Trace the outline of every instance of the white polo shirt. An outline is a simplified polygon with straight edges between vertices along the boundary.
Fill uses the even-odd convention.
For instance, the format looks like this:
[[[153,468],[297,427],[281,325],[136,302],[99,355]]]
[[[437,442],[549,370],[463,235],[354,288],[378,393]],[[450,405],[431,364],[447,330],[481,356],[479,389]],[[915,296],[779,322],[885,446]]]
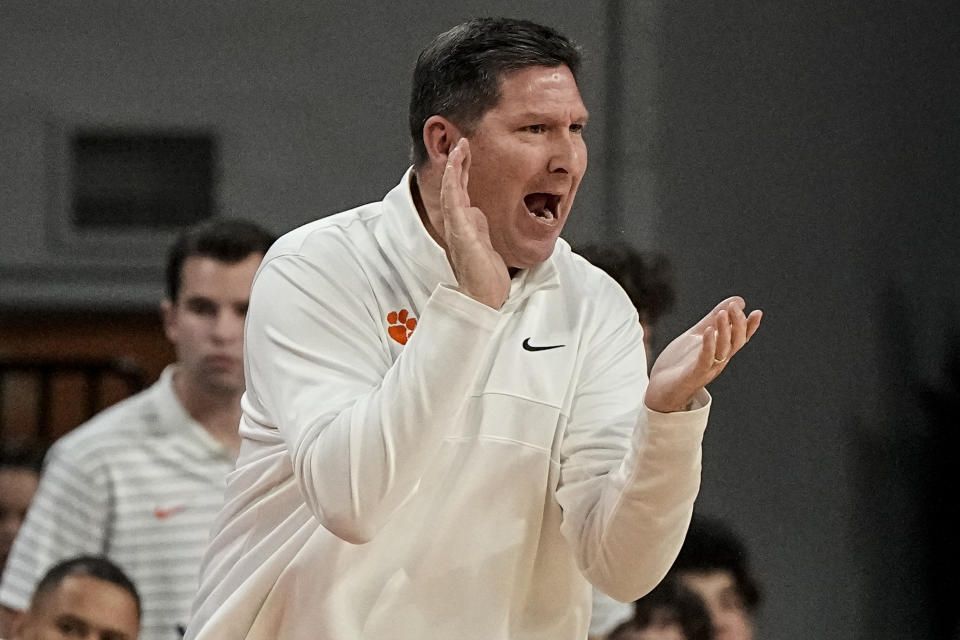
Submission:
[[[14,544],[0,586],[0,603],[16,610],[26,609],[37,582],[55,562],[80,554],[103,554],[119,565],[136,584],[143,606],[140,640],[175,640],[186,623],[197,585],[200,561],[209,538],[210,525],[222,505],[225,479],[234,466],[231,454],[187,414],[175,395],[172,384],[173,368],[166,368],[158,382],[146,390],[111,407],[57,441],[48,453],[40,486]]]

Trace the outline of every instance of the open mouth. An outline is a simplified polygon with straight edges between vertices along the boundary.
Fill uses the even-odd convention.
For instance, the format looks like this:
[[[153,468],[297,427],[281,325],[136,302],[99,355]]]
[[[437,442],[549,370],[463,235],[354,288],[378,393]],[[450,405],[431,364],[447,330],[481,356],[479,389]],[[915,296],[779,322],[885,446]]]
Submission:
[[[561,197],[559,195],[546,193],[532,193],[524,196],[524,202],[529,212],[538,218],[547,221],[554,221],[558,219],[558,209]]]

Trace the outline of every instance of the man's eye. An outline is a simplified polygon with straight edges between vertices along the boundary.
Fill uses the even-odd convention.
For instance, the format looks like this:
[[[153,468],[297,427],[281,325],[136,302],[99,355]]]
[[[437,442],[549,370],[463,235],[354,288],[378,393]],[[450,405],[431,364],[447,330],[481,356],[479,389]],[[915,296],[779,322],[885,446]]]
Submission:
[[[573,124],[571,125],[570,126],[570,131],[574,133],[580,134],[582,133],[584,129],[584,125],[582,124]]]
[[[545,125],[541,124],[536,124],[534,125],[529,125],[525,127],[525,131],[532,133],[543,133],[546,129]]]
[[[720,608],[726,611],[737,611],[745,609],[745,605],[737,595],[730,594],[722,596],[719,601]]]
[[[60,632],[68,637],[77,637],[81,638],[86,635],[86,631],[83,625],[75,620],[61,620],[57,625],[57,627]]]
[[[188,309],[193,313],[200,315],[215,315],[217,311],[216,305],[213,304],[207,301],[197,300],[188,302]]]

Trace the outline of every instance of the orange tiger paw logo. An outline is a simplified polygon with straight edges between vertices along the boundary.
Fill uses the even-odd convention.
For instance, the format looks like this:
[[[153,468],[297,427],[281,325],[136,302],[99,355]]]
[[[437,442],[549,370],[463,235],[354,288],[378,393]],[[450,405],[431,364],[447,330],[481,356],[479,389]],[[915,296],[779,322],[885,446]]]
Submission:
[[[406,309],[402,309],[398,312],[390,312],[387,316],[387,320],[390,325],[388,328],[388,333],[394,340],[404,346],[417,325],[417,319],[412,317]]]

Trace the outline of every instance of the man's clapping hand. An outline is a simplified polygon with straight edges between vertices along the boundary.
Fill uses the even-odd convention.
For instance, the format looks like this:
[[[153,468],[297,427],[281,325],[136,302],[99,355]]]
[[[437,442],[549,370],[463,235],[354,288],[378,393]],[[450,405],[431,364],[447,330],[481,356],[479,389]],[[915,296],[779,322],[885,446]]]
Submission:
[[[735,355],[751,338],[760,324],[762,312],[756,309],[748,315],[744,315],[745,301],[737,295],[723,301],[695,325],[670,343],[659,356],[652,368],[644,403],[649,409],[660,412],[685,411],[698,391],[717,377]]]

